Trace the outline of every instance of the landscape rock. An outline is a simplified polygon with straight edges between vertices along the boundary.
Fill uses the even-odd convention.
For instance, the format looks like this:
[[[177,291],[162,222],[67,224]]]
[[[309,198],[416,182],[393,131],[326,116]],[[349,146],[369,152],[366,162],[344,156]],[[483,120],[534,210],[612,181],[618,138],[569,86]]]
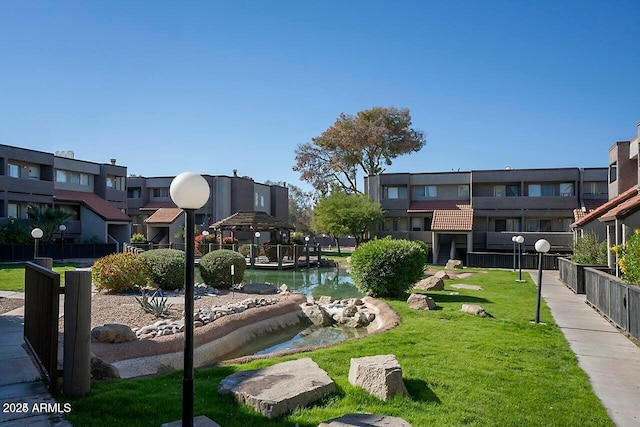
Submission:
[[[283,293],[289,292],[289,288],[288,285],[284,284],[282,284],[279,288],[280,292]]]
[[[257,370],[242,371],[232,374],[221,381],[218,388],[219,394],[232,394],[239,403],[248,405],[266,417],[272,419],[291,412],[297,408],[306,406],[318,400],[325,395],[336,392],[336,386],[333,380],[310,357],[297,360],[289,361]]]
[[[400,418],[374,414],[347,414],[341,417],[336,418],[320,423],[317,427],[412,427],[411,424]]]
[[[249,283],[242,286],[242,291],[246,293],[262,295],[277,294],[277,288],[271,284],[267,283]]]
[[[454,284],[450,287],[457,289],[479,290],[482,290],[482,287],[477,285],[461,284]]]
[[[318,301],[318,303],[323,304],[330,304],[335,301],[334,300],[331,296],[321,296]]]
[[[435,310],[437,306],[434,300],[430,297],[426,295],[420,294],[411,294],[407,300],[407,302],[410,308],[420,310]]]
[[[90,364],[91,380],[106,380],[111,379],[120,378],[118,370],[110,364],[105,362],[99,358],[92,355],[90,360]]]
[[[447,272],[443,270],[438,270],[434,275],[434,277],[437,277],[443,280],[447,280],[451,278],[450,277],[447,273]]]
[[[422,290],[428,290],[437,291],[444,290],[444,284],[443,279],[435,276],[432,276],[421,280],[414,285],[414,288]]]
[[[485,317],[486,316],[486,312],[485,311],[482,307],[478,305],[468,304],[463,304],[461,310],[459,311],[466,313],[476,315],[481,317]]]
[[[315,325],[324,326],[328,326],[332,324],[333,320],[329,314],[320,306],[316,304],[305,303],[301,305],[304,315]]]
[[[463,267],[463,263],[461,260],[457,260],[449,259],[446,264],[445,269],[449,270],[458,269],[462,269]]]
[[[136,340],[136,333],[132,331],[129,326],[121,324],[106,324],[106,325],[93,328],[91,332],[92,341],[103,343],[116,343],[132,341]]]
[[[402,369],[394,354],[386,355],[372,356],[357,358],[352,358],[348,377],[350,384],[361,387],[371,394],[383,400],[387,400],[396,394],[408,395],[406,387],[402,379]]]

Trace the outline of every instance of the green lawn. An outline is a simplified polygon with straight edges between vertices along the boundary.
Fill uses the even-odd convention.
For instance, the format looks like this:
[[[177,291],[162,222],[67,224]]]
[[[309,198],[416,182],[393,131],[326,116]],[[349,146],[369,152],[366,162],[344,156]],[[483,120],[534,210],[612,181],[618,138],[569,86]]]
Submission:
[[[345,266],[347,263],[346,259],[352,255],[352,250],[341,250],[340,254],[336,249],[331,251],[323,250],[321,253],[322,258],[332,260],[339,264]]]
[[[516,274],[508,271],[492,271],[463,280],[447,281],[447,285],[458,282],[481,285],[482,291],[456,290],[461,295],[449,295],[450,287],[445,291],[429,293],[441,309],[433,311],[415,311],[408,309],[404,301],[387,301],[403,317],[400,326],[386,333],[291,357],[258,361],[249,364],[197,369],[195,377],[195,415],[206,415],[223,426],[286,426],[315,427],[322,421],[351,412],[368,412],[402,417],[414,426],[613,426],[599,401],[593,393],[584,374],[545,305],[541,308],[543,325],[532,324],[536,298],[535,288],[527,274],[525,284],[515,283]],[[218,396],[217,387],[221,379],[237,370],[252,369],[299,357],[312,357],[338,384],[338,393],[310,408],[302,409],[283,419],[270,421],[237,404],[228,396]],[[89,397],[71,400],[73,411],[67,416],[74,425],[109,426],[155,426],[181,418],[182,373],[177,373],[151,378],[94,383]],[[348,383],[349,358],[390,353],[396,355],[403,369],[403,376],[411,397],[398,397],[384,403]],[[492,317],[480,318],[458,312],[463,302],[481,304]]]
[[[15,291],[24,292],[24,277],[25,265],[21,262],[16,264],[6,264],[0,265],[0,290],[5,291]],[[54,263],[53,270],[61,274],[61,285],[64,285],[64,271],[75,270],[76,266],[71,263]]]

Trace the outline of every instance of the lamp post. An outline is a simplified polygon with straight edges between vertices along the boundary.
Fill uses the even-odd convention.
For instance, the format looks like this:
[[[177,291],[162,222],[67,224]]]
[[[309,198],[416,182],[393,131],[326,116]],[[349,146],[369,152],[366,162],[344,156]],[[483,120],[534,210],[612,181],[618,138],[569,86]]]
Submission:
[[[64,257],[64,232],[65,232],[67,228],[65,224],[62,224],[58,226],[61,234],[61,243],[62,253],[61,257],[64,262],[65,255]]]
[[[31,235],[34,239],[34,259],[37,258],[38,254],[38,246],[39,238],[40,240],[43,236],[43,230],[39,228],[35,228],[31,231]]]
[[[516,236],[515,241],[518,245],[518,262],[519,276],[518,280],[515,281],[517,282],[524,282],[522,279],[521,257],[522,255],[522,245],[524,242],[524,237],[520,235]]]
[[[199,209],[208,202],[210,190],[207,181],[201,176],[192,172],[184,172],[174,178],[170,186],[170,197],[177,206],[185,211],[185,220],[186,224],[185,243],[186,250],[185,263],[185,330],[184,362],[183,385],[182,417],[182,427],[193,427],[193,412],[194,394],[193,371],[194,300],[194,260],[195,242],[190,232],[195,226],[195,210]]]
[[[550,249],[550,243],[544,239],[539,239],[535,244],[535,248],[539,255],[538,262],[538,280],[537,297],[536,310],[535,323],[539,323],[540,317],[541,292],[542,284],[542,264],[543,254],[547,253]]]
[[[517,271],[516,270],[516,237],[518,236],[513,235],[511,241],[512,239],[513,245],[513,272]]]
[[[210,232],[206,230],[203,230],[201,233],[204,238],[203,237],[203,242],[206,246],[207,250],[208,253],[209,251],[209,245],[206,241],[207,236],[211,233]]]
[[[260,253],[259,246],[259,239],[261,235],[262,234],[258,231],[257,230],[254,234],[256,241],[256,250],[254,256],[255,254],[256,259],[257,259]]]

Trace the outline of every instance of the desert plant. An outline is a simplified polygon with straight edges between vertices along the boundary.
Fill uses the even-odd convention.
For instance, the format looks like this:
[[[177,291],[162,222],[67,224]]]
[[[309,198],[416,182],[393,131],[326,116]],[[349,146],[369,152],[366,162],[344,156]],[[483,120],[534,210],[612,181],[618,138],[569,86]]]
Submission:
[[[202,279],[207,285],[219,288],[228,288],[237,283],[241,282],[243,278],[246,265],[245,258],[239,253],[229,250],[222,249],[210,252],[202,257],[199,264]],[[234,265],[234,276],[231,275],[231,266]]]
[[[184,287],[185,253],[182,251],[174,249],[159,249],[143,252],[141,255],[147,264],[149,269],[150,280],[155,285],[164,290],[176,290]]]
[[[157,291],[154,292],[150,298],[147,292],[143,290],[141,298],[135,297],[135,299],[144,311],[152,314],[156,317],[164,317],[168,315],[172,304],[168,303],[168,299],[165,297],[161,297],[157,296]]]
[[[362,292],[375,297],[402,297],[411,286],[422,277],[426,257],[422,246],[414,242],[406,240],[380,239],[361,244],[353,253],[351,259],[351,275],[355,285]]]
[[[590,233],[583,236],[578,237],[574,245],[574,254],[570,257],[573,261],[579,264],[594,265],[607,265],[607,241],[599,242],[598,238],[594,233]]]
[[[58,230],[59,226],[65,223],[74,216],[74,213],[64,210],[58,208],[33,206],[26,211],[29,219],[33,220],[36,227],[39,227],[43,232],[42,242],[48,242],[52,240],[54,235]]]
[[[91,268],[92,280],[96,288],[100,291],[104,290],[110,293],[116,293],[137,288],[146,286],[149,279],[149,273],[147,264],[141,255],[130,253],[115,253],[96,260]]]
[[[142,243],[146,242],[146,239],[144,235],[140,233],[136,233],[131,236],[130,241],[132,243]]]

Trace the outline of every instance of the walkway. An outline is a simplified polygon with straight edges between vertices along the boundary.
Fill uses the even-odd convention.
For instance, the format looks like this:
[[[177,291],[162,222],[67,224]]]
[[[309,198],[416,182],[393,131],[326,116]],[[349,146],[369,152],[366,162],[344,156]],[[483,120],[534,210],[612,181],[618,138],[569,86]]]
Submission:
[[[55,409],[56,402],[49,393],[41,378],[40,373],[31,358],[23,347],[23,323],[24,309],[21,307],[7,313],[0,315],[0,335],[2,339],[0,343],[0,403],[2,407],[0,414],[0,427],[13,427],[24,426],[45,427],[54,426],[59,427],[72,426],[58,412],[46,413]],[[23,293],[0,291],[0,296],[8,298],[25,298]],[[6,407],[4,403],[13,403],[21,405]],[[21,411],[26,406],[27,412]],[[39,408],[42,412],[37,412]]]
[[[635,345],[586,303],[584,295],[576,295],[559,280],[557,271],[545,271],[543,274],[542,295],[550,309],[554,318],[577,357],[580,366],[588,375],[592,388],[603,404],[611,418],[618,427],[640,426],[640,348]],[[533,281],[537,284],[537,272],[529,271]]]

